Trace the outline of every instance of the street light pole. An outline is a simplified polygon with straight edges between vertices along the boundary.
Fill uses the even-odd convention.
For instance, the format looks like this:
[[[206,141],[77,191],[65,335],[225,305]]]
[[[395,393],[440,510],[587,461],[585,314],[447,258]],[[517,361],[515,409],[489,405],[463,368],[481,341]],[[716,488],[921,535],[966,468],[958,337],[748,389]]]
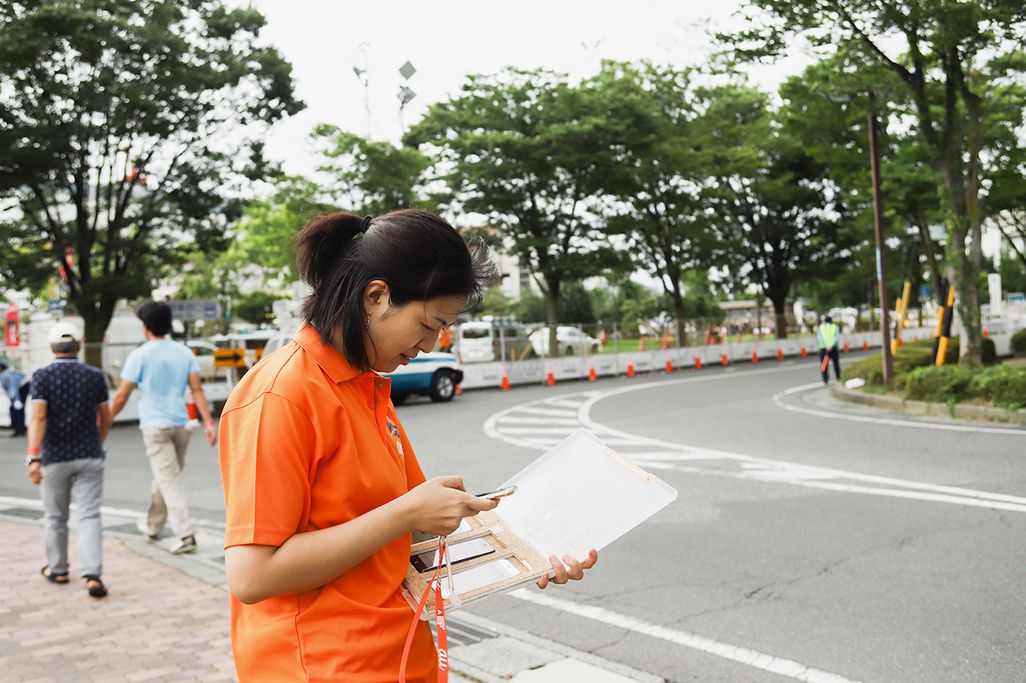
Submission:
[[[883,380],[889,385],[893,377],[893,363],[890,345],[890,319],[888,306],[883,248],[884,243],[882,209],[880,193],[879,162],[877,143],[876,95],[871,91],[868,96],[870,105],[868,115],[870,156],[876,259],[876,265],[881,311]]]

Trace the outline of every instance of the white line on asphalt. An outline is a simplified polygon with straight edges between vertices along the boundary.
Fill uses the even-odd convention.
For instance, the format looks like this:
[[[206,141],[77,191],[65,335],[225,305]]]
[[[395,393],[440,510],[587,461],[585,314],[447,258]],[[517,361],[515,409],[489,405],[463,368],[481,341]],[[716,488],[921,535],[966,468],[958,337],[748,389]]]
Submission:
[[[852,679],[808,666],[792,660],[781,658],[678,630],[654,624],[598,607],[579,604],[566,600],[520,589],[509,594],[515,598],[575,615],[694,649],[797,680],[815,683],[855,683]]]
[[[918,421],[845,414],[796,406],[782,401],[783,397],[821,387],[823,383],[813,383],[790,388],[773,396],[773,402],[778,406],[786,410],[807,415],[860,422],[882,424],[912,428],[978,433],[1000,434],[1018,436],[1026,436],[1026,429],[991,427],[940,423],[925,421]]]
[[[975,507],[991,507],[986,505],[980,505],[977,500],[1010,503],[1017,506],[1026,505],[1026,498],[964,488],[932,484],[834,469],[811,466],[798,463],[758,458],[741,454],[705,449],[695,449],[679,444],[651,439],[608,427],[592,420],[589,415],[592,407],[600,400],[629,391],[637,391],[647,387],[662,386],[675,382],[683,383],[689,380],[669,380],[613,390],[604,395],[594,396],[583,404],[579,411],[579,420],[584,428],[600,430],[604,437],[611,436],[639,439],[671,449],[689,452],[700,450],[709,454],[716,454],[722,459],[744,461],[752,463],[765,463],[778,468],[792,468],[804,476],[811,472],[818,473],[825,479],[849,479],[862,482],[964,497],[970,500],[959,503]],[[867,487],[860,493],[873,493],[880,491],[879,495],[895,496],[894,489],[874,488]],[[806,482],[790,480],[786,482],[798,485],[810,485]],[[955,497],[941,501],[938,497],[937,502],[958,502]],[[1007,509],[1004,505],[996,504],[993,509]],[[918,495],[907,495],[912,499],[924,499]]]
[[[576,418],[577,414],[576,405],[574,409],[548,408],[536,407],[542,405],[546,404],[542,401],[536,401],[516,408],[517,412],[542,415],[553,417],[569,417]]]
[[[513,417],[509,416],[501,418],[500,422],[504,425],[509,424],[534,424],[557,425],[564,425],[579,426],[576,415],[572,418],[556,418],[534,417]]]

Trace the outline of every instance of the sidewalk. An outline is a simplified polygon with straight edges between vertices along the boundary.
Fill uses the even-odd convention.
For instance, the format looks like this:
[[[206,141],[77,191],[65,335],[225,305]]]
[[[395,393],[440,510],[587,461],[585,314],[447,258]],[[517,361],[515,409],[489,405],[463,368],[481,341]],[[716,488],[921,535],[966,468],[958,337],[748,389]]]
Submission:
[[[72,580],[67,586],[48,583],[38,574],[44,561],[40,512],[31,506],[8,499],[0,501],[0,564],[5,570],[0,595],[0,679],[14,683],[104,683],[148,681],[187,682],[235,682],[228,631],[228,601],[224,580],[219,536],[214,529],[198,529],[197,537],[201,553],[173,557],[159,544],[150,544],[132,530],[135,520],[131,511],[104,512],[104,580],[111,594],[100,600],[89,597],[81,580],[76,578],[74,530],[69,547]],[[512,681],[516,683],[628,683],[632,681],[657,682],[663,680],[532,636],[465,612],[450,618],[450,657],[453,683]]]

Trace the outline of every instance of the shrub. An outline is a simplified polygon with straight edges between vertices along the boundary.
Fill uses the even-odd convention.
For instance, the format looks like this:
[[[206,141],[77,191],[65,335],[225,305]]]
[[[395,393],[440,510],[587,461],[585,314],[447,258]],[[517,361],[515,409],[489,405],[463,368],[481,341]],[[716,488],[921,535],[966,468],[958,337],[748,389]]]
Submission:
[[[995,343],[992,338],[987,337],[982,339],[981,356],[982,364],[986,366],[994,365],[1000,362],[997,355]]]
[[[974,375],[978,375],[981,371],[957,365],[945,365],[938,367],[928,366],[915,369],[905,377],[904,384],[906,398],[925,401],[953,403],[961,401],[970,396],[970,388]]]
[[[1005,366],[999,365],[984,369],[975,373],[971,380],[969,391],[971,397],[985,400],[1000,408],[1017,409],[1026,407],[1026,367],[1018,366]]]
[[[1011,338],[1011,349],[1014,355],[1019,356],[1026,355],[1026,328],[1015,333]]]
[[[905,343],[893,357],[894,378],[900,380],[902,376],[920,367],[933,365],[934,360],[932,339],[928,339]],[[883,385],[883,375],[881,354],[877,353],[845,366],[842,372],[842,379],[846,380],[856,377],[862,378],[869,385]],[[958,339],[953,337],[950,341],[945,359],[947,364],[958,364]]]

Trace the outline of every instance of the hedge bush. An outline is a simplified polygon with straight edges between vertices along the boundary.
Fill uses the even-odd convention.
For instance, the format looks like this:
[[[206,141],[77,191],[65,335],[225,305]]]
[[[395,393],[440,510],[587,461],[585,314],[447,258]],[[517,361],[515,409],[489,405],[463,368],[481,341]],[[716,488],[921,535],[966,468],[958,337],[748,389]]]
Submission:
[[[987,337],[982,339],[981,356],[982,364],[986,366],[995,365],[1000,362],[997,355],[995,343],[991,338]]]
[[[1026,407],[1026,367],[1020,366],[1004,366],[998,365],[974,373],[969,389],[970,397],[985,400],[1001,408],[1016,409]]]
[[[903,378],[904,394],[906,398],[915,400],[953,403],[962,401],[970,397],[970,389],[974,376],[982,371],[958,365],[946,365],[938,367],[930,366],[917,368]]]
[[[927,339],[905,343],[893,357],[893,365],[895,377],[899,378],[918,367],[933,366],[933,339]],[[845,365],[842,371],[842,377],[844,381],[857,377],[863,379],[869,385],[883,386],[883,376],[881,354],[876,353],[861,360]],[[946,364],[958,364],[958,338],[953,338],[950,342],[945,358]]]
[[[1026,328],[1015,333],[1011,338],[1011,351],[1017,356],[1026,355]]]

